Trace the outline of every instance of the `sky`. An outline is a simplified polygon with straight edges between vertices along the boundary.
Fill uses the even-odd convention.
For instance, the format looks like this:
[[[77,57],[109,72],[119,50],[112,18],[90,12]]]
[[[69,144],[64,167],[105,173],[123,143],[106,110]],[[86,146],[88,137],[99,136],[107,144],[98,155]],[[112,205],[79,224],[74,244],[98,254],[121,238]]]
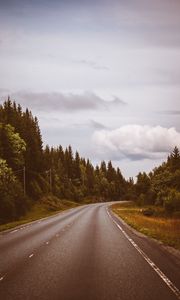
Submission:
[[[168,154],[177,144],[180,148],[180,0],[174,0],[68,0],[0,0],[0,104],[10,95],[11,99],[32,110],[33,115],[37,115],[42,133],[44,145],[57,146],[61,144],[64,148],[71,144],[74,150],[78,150],[83,157],[90,158],[94,165],[103,160],[112,160],[114,165],[119,167],[126,178],[136,176],[139,171],[150,171],[165,160]]]

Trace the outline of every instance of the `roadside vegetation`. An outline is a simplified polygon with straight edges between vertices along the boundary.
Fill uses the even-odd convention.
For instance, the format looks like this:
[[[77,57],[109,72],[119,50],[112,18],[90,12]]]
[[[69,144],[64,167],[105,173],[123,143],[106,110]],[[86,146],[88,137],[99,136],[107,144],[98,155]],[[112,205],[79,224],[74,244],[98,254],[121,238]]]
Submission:
[[[91,199],[90,202],[107,201],[112,199],[117,200],[123,199],[126,193],[128,187],[128,183],[123,177],[119,168],[115,169],[110,160],[107,164],[103,161],[99,166],[93,166],[89,159],[82,158],[77,151],[74,154],[71,145],[64,149],[60,144],[58,147],[50,147],[47,145],[43,146],[42,138],[37,118],[27,109],[23,111],[22,107],[9,99],[0,106],[0,224],[18,220],[23,216],[25,216],[32,206],[42,204],[40,199],[50,194],[58,198],[60,203],[64,199],[80,203],[86,199]]]
[[[132,227],[149,236],[157,239],[170,246],[180,249],[180,154],[179,150],[176,146],[167,158],[167,160],[153,170],[148,174],[140,172],[137,176],[137,181],[135,182],[131,177],[129,181],[129,188],[126,197],[127,200],[131,200],[130,204],[124,203],[113,206],[113,211]]]
[[[168,213],[166,209],[161,206],[147,206],[143,205],[139,206],[134,202],[122,203],[113,205],[112,210],[115,214],[124,220],[125,222],[138,231],[148,236],[156,239],[169,246],[173,246],[175,248],[180,250],[180,219],[176,214]]]
[[[180,217],[180,154],[179,150],[176,146],[167,159],[167,160],[148,174],[140,172],[137,176],[137,181],[138,182],[134,183],[133,179],[130,179],[131,183],[131,186],[129,190],[129,200],[134,200],[136,204],[140,206],[147,205],[159,206],[164,208],[165,212],[170,213],[168,214],[173,214]]]
[[[50,214],[68,207],[69,200],[78,205],[84,203],[92,203],[105,201],[134,200],[135,206],[124,210],[120,209],[121,214],[133,226],[148,234],[151,230],[151,236],[156,237],[161,235],[158,231],[160,227],[165,228],[160,231],[172,232],[166,237],[166,232],[160,239],[171,245],[176,245],[175,238],[180,216],[180,153],[177,147],[172,151],[165,162],[148,174],[140,172],[137,176],[137,180],[135,183],[133,178],[125,179],[122,174],[120,168],[114,168],[111,161],[106,162],[102,161],[99,165],[93,166],[89,159],[82,158],[77,151],[74,154],[70,145],[64,149],[60,144],[58,147],[49,147],[49,145],[43,145],[43,142],[37,118],[27,109],[23,111],[22,107],[14,101],[9,98],[0,106],[0,226],[9,223],[16,222],[27,222]],[[141,210],[145,207],[149,207],[144,216]],[[154,229],[150,229],[150,223],[154,223]],[[159,219],[159,223],[155,222]],[[170,227],[175,229],[167,229]]]
[[[5,224],[1,224],[0,227],[0,231],[2,231],[13,228],[17,226],[31,222],[39,219],[53,215],[65,210],[79,206],[80,204],[77,203],[72,201],[67,200],[63,200],[59,201],[60,200],[56,197],[51,195],[44,197],[37,202],[38,203],[33,204],[29,210],[24,216],[20,217],[18,221],[10,222]]]

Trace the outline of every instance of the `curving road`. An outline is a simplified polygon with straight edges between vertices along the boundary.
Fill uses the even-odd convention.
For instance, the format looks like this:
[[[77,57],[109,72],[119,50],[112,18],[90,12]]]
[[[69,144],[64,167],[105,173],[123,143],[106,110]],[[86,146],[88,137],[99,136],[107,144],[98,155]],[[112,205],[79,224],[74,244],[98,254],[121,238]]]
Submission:
[[[0,238],[0,300],[14,300],[18,299],[29,300],[40,299],[47,300],[121,300],[174,300],[180,299],[179,289],[180,281],[179,261],[160,246],[151,240],[137,235],[130,230],[118,219],[109,212],[107,203],[101,203],[75,208],[51,217],[25,225],[8,232],[1,233]]]

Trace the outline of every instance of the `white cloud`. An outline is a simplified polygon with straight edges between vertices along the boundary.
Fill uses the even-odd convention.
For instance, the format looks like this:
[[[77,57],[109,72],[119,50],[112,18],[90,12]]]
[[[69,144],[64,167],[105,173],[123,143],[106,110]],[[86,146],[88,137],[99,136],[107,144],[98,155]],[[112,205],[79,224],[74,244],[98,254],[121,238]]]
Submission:
[[[76,60],[75,63],[81,64],[92,68],[96,70],[107,71],[110,69],[108,67],[97,63],[98,62],[83,59],[81,60]]]
[[[157,159],[162,157],[173,149],[175,145],[180,146],[180,132],[176,131],[175,127],[169,128],[158,126],[154,127],[145,125],[146,126],[134,125],[127,125],[113,130],[99,130],[94,133],[92,138],[94,147],[98,154],[103,155],[105,159],[119,160],[120,159],[127,158],[131,160],[138,160],[147,158],[152,159]]]

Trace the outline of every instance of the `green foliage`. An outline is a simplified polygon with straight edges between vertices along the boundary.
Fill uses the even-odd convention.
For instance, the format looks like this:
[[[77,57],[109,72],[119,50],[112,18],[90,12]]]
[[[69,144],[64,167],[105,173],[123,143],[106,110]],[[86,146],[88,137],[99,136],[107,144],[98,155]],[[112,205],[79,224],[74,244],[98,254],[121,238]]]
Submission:
[[[180,172],[180,155],[179,150],[176,146],[168,157],[167,162],[165,162],[147,175],[146,173],[139,173],[137,177],[137,182],[135,185],[135,191],[137,198],[137,204],[142,205],[147,205],[152,204],[164,206],[165,210],[170,213],[171,212],[179,212],[180,203]]]
[[[171,184],[172,182],[172,187],[178,190],[179,192],[180,190],[180,168],[178,169],[174,172],[172,173]]]
[[[149,190],[150,186],[150,179],[148,175],[144,172],[143,173],[139,173],[137,176],[136,190],[138,194],[144,193],[142,194],[144,194]]]
[[[56,196],[60,198],[73,199],[78,202],[82,200],[85,197],[96,197],[102,201],[114,200],[118,200],[123,198],[127,190],[126,182],[121,173],[119,169],[114,169],[111,162],[108,163],[108,167],[106,167],[106,163],[102,161],[100,168],[98,166],[94,167],[88,159],[81,158],[77,151],[74,156],[70,146],[64,150],[61,146],[54,148],[49,149],[48,145],[44,150],[44,154],[46,163],[46,169],[51,168],[52,170],[52,191]]]
[[[137,204],[138,206],[142,206],[145,205],[145,199],[146,195],[142,193],[141,193],[138,198],[137,200]]]
[[[166,162],[148,174],[144,172],[138,174],[136,185],[131,177],[127,182],[123,177],[119,168],[115,169],[110,161],[108,162],[102,161],[100,165],[94,167],[90,161],[81,157],[76,150],[75,156],[70,145],[64,149],[60,146],[56,148],[46,146],[43,150],[41,133],[38,125],[38,121],[27,108],[24,112],[20,106],[8,99],[0,108],[0,204],[0,218],[2,223],[5,220],[16,219],[25,212],[28,207],[28,203],[23,194],[24,183],[23,178],[23,168],[25,165],[26,193],[33,201],[49,194],[54,195],[61,199],[71,199],[77,202],[81,201],[85,198],[94,201],[103,201],[129,199],[135,199],[139,205],[163,205],[167,211],[177,212],[179,208],[180,178],[180,156],[179,149],[175,147]]]
[[[27,199],[24,197],[22,188],[19,182],[16,177],[15,177],[11,168],[9,168],[5,160],[1,159],[0,160],[0,223],[2,223],[9,220],[17,219],[20,215],[24,214],[27,208]]]
[[[171,171],[174,172],[175,172],[175,171],[180,169],[180,153],[178,148],[176,146],[168,158],[168,164],[170,168]]]
[[[19,137],[25,142],[26,146],[26,150],[24,153],[24,159],[20,159],[21,163],[25,165],[28,172],[27,177],[27,191],[29,191],[29,187],[31,180],[35,179],[36,173],[42,172],[44,171],[43,166],[43,157],[42,140],[40,130],[38,124],[37,118],[32,116],[32,113],[27,109],[23,113],[21,106],[13,102],[9,99],[3,103],[5,104],[0,105],[0,123],[5,124],[2,126],[10,125],[14,128],[16,133],[18,133]],[[14,169],[11,161],[7,160],[8,164]],[[8,145],[6,143],[5,149],[8,153]],[[8,154],[8,159],[10,159],[10,154]]]
[[[34,199],[40,199],[38,198],[42,197],[43,193],[42,190],[39,185],[37,181],[36,180],[32,180],[30,184],[30,196]]]
[[[26,150],[26,145],[25,141],[21,138],[20,139],[19,133],[15,133],[15,129],[9,124],[4,124],[0,123],[0,157],[1,157],[7,161],[8,165],[9,165],[14,169],[21,167],[24,163],[24,154]]]
[[[171,213],[175,211],[180,211],[180,192],[179,192],[174,189],[170,189],[172,190],[169,190],[168,194],[164,199],[164,204],[165,210],[169,213]]]

